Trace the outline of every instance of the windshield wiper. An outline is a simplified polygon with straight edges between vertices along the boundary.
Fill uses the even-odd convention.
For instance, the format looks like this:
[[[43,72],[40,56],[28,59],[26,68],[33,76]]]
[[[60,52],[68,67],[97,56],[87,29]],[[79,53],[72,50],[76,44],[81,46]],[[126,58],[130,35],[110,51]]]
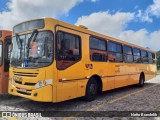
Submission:
[[[32,33],[29,39],[28,38],[27,49],[27,56],[26,56],[28,60],[29,54],[29,50],[31,47],[31,42],[34,42],[36,39],[38,34],[38,30],[36,28]]]
[[[16,40],[18,47],[20,50],[20,55],[19,59],[23,58],[22,57],[22,47],[21,40],[18,34],[16,34]]]
[[[20,38],[18,34],[16,34],[16,41],[19,49],[23,48],[22,47],[20,40]]]

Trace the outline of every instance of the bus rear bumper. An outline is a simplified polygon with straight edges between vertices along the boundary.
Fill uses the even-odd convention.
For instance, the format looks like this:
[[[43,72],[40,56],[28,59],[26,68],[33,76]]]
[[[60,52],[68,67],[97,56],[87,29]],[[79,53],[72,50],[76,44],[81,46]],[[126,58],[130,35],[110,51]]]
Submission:
[[[46,102],[53,102],[52,95],[53,97],[52,90],[52,85],[45,86],[41,88],[32,90],[30,93],[19,91],[13,84],[9,83],[8,93],[15,96],[18,96],[30,99],[35,101]]]

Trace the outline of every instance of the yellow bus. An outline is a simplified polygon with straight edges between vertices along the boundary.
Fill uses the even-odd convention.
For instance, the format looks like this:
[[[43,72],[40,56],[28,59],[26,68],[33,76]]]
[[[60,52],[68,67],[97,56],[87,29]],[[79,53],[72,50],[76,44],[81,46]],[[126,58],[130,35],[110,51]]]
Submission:
[[[13,47],[11,56],[10,79],[8,92],[13,95],[22,97],[30,99],[35,101],[50,102],[59,102],[79,97],[83,97],[85,100],[90,101],[94,100],[97,96],[97,93],[100,92],[113,89],[130,85],[137,84],[140,86],[143,86],[145,81],[155,77],[156,73],[155,52],[145,48],[129,43],[107,36],[88,30],[84,25],[77,26],[73,25],[51,18],[44,18],[42,19],[37,19],[26,21],[17,25],[13,29],[13,35],[12,39],[13,43]]]

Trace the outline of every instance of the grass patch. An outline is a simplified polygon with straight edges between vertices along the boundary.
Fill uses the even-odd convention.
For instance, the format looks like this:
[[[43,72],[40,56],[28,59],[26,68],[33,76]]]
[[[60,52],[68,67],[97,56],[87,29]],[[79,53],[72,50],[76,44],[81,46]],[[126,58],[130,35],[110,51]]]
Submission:
[[[157,70],[157,73],[160,74],[160,70]]]

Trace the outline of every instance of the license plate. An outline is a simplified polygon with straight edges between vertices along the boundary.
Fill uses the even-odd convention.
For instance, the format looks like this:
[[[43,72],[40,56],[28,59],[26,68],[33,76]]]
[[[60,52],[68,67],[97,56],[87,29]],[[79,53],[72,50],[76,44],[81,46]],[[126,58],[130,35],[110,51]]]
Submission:
[[[26,89],[22,88],[20,88],[21,93],[22,92],[26,92]]]

